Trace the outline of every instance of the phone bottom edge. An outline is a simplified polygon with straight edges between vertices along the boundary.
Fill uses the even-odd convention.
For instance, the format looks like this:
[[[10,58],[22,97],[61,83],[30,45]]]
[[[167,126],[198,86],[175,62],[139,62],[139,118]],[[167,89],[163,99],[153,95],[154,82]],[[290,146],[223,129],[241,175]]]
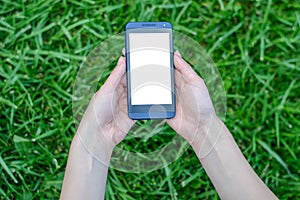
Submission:
[[[136,120],[140,120],[153,119],[170,119],[174,117],[175,117],[176,112],[155,112],[151,113],[128,113],[129,118]]]

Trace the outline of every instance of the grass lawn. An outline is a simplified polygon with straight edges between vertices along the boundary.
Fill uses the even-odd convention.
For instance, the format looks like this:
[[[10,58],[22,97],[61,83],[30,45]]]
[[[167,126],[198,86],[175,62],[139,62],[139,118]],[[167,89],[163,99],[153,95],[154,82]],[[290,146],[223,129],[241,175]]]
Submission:
[[[59,196],[69,148],[72,138],[76,131],[72,111],[72,92],[77,72],[83,60],[95,46],[113,34],[122,32],[126,23],[130,21],[168,21],[172,23],[175,30],[188,35],[201,44],[209,53],[221,73],[227,95],[227,113],[225,122],[245,156],[255,171],[280,199],[300,199],[300,38],[300,0],[266,1],[227,1],[217,0],[197,2],[193,1],[148,1],[136,0],[134,4],[130,1],[66,0],[1,0],[0,5],[0,190],[0,199],[57,199]],[[180,158],[163,169],[148,173],[136,174],[110,169],[107,182],[106,199],[220,199],[191,148],[189,148]],[[142,143],[135,148],[137,152],[145,147]],[[167,142],[162,135],[157,142]]]

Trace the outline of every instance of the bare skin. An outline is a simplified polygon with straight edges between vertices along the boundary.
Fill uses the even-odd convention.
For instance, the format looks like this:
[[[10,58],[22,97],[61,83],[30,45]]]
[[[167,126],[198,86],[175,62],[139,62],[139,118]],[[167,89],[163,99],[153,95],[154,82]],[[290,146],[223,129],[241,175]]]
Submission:
[[[174,57],[175,71],[175,86],[179,93],[187,97],[190,91],[194,91],[194,98],[197,101],[184,101],[184,99],[179,99],[177,105],[183,112],[177,114],[175,118],[167,120],[170,126],[190,143],[201,163],[215,187],[221,199],[278,199],[260,179],[253,170],[241,152],[229,131],[221,120],[216,115],[209,96],[208,91],[204,82],[182,58],[180,54],[176,52]],[[178,126],[180,119],[186,119],[182,123],[181,127]],[[196,128],[194,124],[199,124]],[[197,130],[196,134],[193,130]]]
[[[172,119],[166,120],[169,125],[179,134],[189,142],[215,187],[221,199],[278,199],[259,178],[244,157],[224,123],[219,119],[215,113],[208,91],[204,82],[182,58],[178,51],[174,53],[175,74],[175,82],[176,94],[186,97],[183,99],[177,98],[176,116]],[[60,199],[104,199],[107,174],[110,157],[115,146],[122,141],[135,122],[128,117],[127,112],[127,98],[125,72],[125,59],[120,57],[118,64],[102,87],[94,96],[82,119],[76,134],[72,142]]]

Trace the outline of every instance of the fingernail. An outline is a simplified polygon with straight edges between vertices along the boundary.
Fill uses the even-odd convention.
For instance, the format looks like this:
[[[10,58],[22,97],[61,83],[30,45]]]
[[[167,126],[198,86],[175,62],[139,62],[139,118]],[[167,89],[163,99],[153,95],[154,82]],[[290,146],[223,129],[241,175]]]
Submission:
[[[117,65],[119,65],[123,62],[124,58],[124,57],[121,56],[118,61]]]
[[[175,52],[181,59],[182,57],[182,56],[178,50],[176,50]]]

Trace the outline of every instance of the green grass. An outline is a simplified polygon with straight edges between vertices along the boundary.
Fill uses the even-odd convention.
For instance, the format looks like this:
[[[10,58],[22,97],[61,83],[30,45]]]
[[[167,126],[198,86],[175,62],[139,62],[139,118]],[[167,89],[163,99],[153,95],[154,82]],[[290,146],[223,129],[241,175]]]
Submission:
[[[70,143],[75,132],[72,110],[72,91],[78,69],[85,56],[99,43],[114,33],[122,32],[127,21],[171,21],[175,30],[187,34],[199,42],[210,54],[221,73],[227,94],[227,110],[226,123],[244,154],[256,172],[280,199],[300,199],[300,100],[300,1],[295,1],[228,1],[216,0],[199,3],[190,1],[144,1],[138,0],[133,3],[129,1],[57,0],[32,0],[23,1],[0,0],[0,87],[1,91],[0,102],[0,199],[54,199],[59,197],[63,177]],[[140,174],[126,173],[111,169],[109,171],[106,195],[106,199],[218,199],[217,194],[195,155],[190,148],[178,160],[164,168],[153,172]],[[136,151],[141,150],[146,147],[141,143],[135,147]],[[162,135],[158,146],[166,140]]]

